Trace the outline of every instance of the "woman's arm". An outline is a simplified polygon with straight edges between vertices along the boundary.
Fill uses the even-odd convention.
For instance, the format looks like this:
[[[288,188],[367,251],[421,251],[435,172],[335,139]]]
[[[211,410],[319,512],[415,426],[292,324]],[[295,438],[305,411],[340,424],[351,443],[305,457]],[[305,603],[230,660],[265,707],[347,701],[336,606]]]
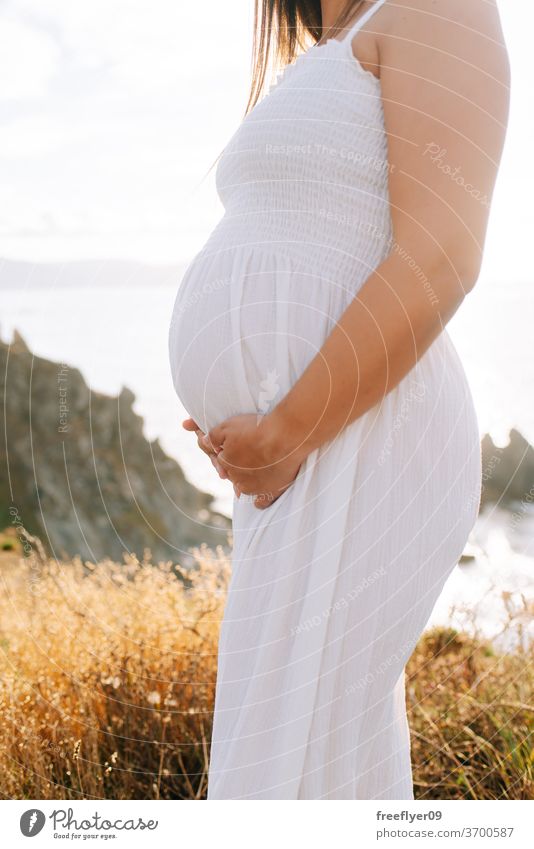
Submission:
[[[409,372],[446,325],[476,281],[479,273],[492,195],[504,141],[509,101],[509,65],[495,3],[484,0],[436,0],[431,4],[426,0],[397,1],[390,6],[377,39],[380,58],[382,99],[388,141],[389,189],[394,240],[392,249],[383,263],[371,274],[314,359],[283,400],[255,429],[244,425],[240,439],[239,420],[248,417],[234,417],[211,431],[206,442],[219,451],[218,460],[240,492],[272,491],[268,481],[280,483],[285,465],[290,483],[304,458],[382,400]]]

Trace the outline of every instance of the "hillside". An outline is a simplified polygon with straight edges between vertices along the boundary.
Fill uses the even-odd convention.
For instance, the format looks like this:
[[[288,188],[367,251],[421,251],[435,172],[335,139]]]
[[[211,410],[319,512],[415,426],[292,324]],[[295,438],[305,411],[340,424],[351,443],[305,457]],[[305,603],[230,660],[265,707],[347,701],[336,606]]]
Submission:
[[[78,370],[33,355],[18,335],[10,346],[0,341],[0,392],[5,400],[5,413],[0,444],[0,528],[21,524],[43,540],[49,552],[58,557],[80,555],[83,559],[98,560],[105,557],[121,559],[123,552],[150,549],[155,560],[192,561],[185,553],[192,546],[202,543],[228,546],[229,519],[211,510],[212,496],[197,489],[187,481],[178,463],[164,452],[157,440],[150,442],[144,437],[142,420],[133,410],[134,395],[126,388],[115,398],[91,391]]]

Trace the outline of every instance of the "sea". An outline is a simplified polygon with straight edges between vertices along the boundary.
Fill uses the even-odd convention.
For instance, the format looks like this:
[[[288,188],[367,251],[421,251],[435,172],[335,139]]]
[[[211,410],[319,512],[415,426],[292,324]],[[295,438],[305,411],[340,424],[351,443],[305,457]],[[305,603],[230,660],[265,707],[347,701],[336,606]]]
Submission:
[[[91,275],[69,274],[69,265],[64,266],[62,274],[38,275],[0,274],[0,337],[9,342],[16,328],[34,353],[79,369],[93,390],[115,395],[125,385],[136,394],[135,411],[143,417],[146,438],[158,438],[163,448],[179,461],[189,481],[215,496],[214,508],[231,515],[233,493],[230,482],[219,479],[207,458],[197,448],[195,438],[180,426],[187,414],[176,397],[172,383],[167,354],[168,327],[183,268],[157,275],[127,273],[115,262],[113,273],[95,283]],[[534,445],[534,358],[532,354],[532,327],[534,319],[534,287],[528,282],[480,280],[447,328],[462,360],[473,393],[481,434],[489,432],[496,443],[505,446],[510,428],[515,427]],[[497,635],[511,612],[534,600],[534,504],[523,504],[521,521],[511,521],[509,512],[494,507],[481,514],[465,552],[470,556],[453,571],[428,623],[447,622],[464,626],[476,610],[476,627],[489,636]],[[531,614],[525,613],[526,629],[533,626]]]

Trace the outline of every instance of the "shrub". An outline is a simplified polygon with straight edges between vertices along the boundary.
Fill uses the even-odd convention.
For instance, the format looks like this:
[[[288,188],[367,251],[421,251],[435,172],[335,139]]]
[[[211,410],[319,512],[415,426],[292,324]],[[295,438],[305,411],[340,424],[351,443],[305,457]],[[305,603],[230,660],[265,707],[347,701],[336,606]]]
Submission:
[[[195,551],[196,568],[185,572],[169,563],[152,564],[147,554],[142,561],[130,556],[122,563],[60,563],[46,558],[38,541],[30,537],[33,553],[29,558],[10,558],[2,567],[3,625],[0,637],[0,708],[1,794],[3,798],[60,799],[99,798],[126,799],[200,799],[205,797],[216,671],[217,638],[231,566],[221,549],[214,552],[203,546]],[[449,628],[436,628],[424,634],[407,667],[408,713],[412,731],[415,795],[425,799],[522,799],[534,797],[534,769],[532,732],[533,650],[520,646],[511,653],[498,653],[489,642]]]

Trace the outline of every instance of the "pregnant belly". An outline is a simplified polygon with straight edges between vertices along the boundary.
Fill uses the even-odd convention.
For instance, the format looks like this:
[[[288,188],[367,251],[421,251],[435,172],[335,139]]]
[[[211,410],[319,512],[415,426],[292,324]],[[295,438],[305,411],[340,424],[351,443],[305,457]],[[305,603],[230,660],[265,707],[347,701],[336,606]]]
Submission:
[[[352,296],[344,287],[304,269],[287,254],[252,246],[198,255],[187,271],[176,298],[169,335],[170,362],[175,389],[186,410],[205,431],[229,416],[241,413],[267,413],[284,396],[318,351]]]
[[[201,253],[187,271],[176,298],[169,335],[170,362],[175,389],[185,409],[205,432],[232,415],[244,413],[268,413],[287,393],[322,346],[337,321],[355,294],[340,282],[305,269],[286,254],[249,246],[207,254]],[[464,370],[448,334],[444,331],[401,383],[359,421],[348,427],[342,437],[350,457],[359,443],[361,428],[368,432],[364,446],[356,448],[372,454],[377,468],[386,468],[405,455],[412,440],[414,457],[432,456],[434,449],[450,458],[450,471],[456,475],[455,462],[470,453],[476,465],[479,447],[478,423]],[[430,444],[427,454],[419,450],[425,440]],[[443,433],[447,433],[446,446],[438,449]]]

